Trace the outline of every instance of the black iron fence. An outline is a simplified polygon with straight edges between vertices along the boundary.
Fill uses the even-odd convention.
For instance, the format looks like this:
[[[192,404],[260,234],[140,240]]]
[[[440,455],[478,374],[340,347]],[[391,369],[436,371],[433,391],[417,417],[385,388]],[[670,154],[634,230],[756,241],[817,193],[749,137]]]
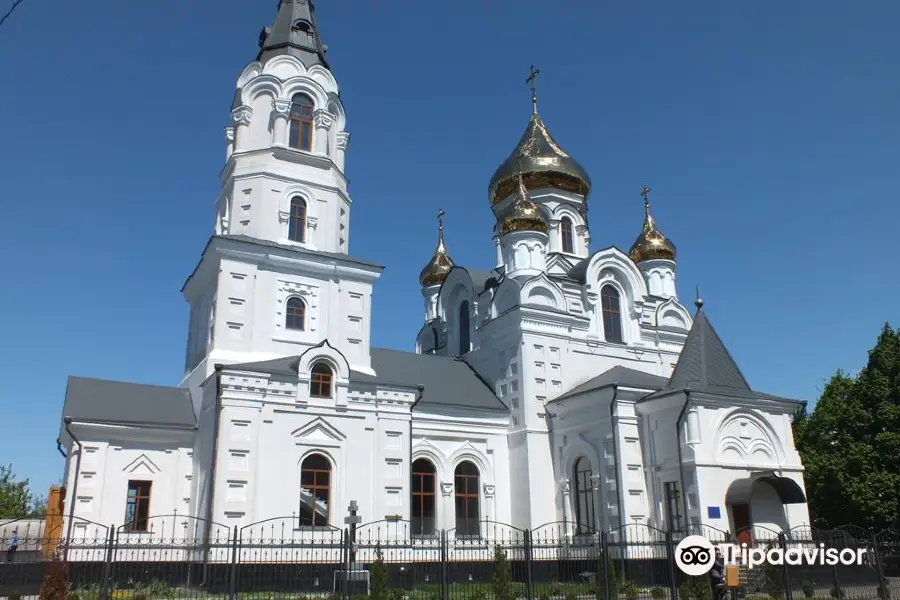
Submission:
[[[788,559],[783,563],[739,567],[741,585],[730,593],[745,600],[900,600],[900,531],[873,532],[851,527],[826,531],[803,527],[780,533],[760,526],[736,535],[709,527],[683,533],[663,531],[644,524],[630,524],[605,532],[567,522],[552,523],[528,530],[490,521],[468,524],[463,531],[439,530],[424,535],[422,524],[398,519],[351,525],[345,529],[330,527],[302,528],[295,516],[271,519],[237,528],[187,516],[150,517],[143,532],[75,519],[69,539],[19,538],[17,549],[9,553],[10,539],[0,540],[0,597],[36,595],[49,578],[63,578],[70,600],[238,599],[269,600],[343,599],[368,596],[382,600],[670,600],[713,600],[718,593],[708,576],[689,577],[681,571],[676,560],[677,545],[687,535],[701,535],[716,545],[744,541],[743,551],[769,556],[790,551],[804,560]],[[832,564],[819,553],[828,549],[863,558],[858,564]]]

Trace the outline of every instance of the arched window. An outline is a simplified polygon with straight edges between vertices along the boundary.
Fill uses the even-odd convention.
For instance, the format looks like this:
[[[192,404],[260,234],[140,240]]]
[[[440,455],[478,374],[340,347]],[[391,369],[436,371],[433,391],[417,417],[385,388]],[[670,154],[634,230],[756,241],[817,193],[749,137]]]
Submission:
[[[611,285],[606,285],[601,288],[601,306],[605,341],[613,343],[623,343],[620,296],[617,290]]]
[[[479,507],[480,495],[479,490],[480,480],[478,468],[471,461],[463,461],[455,469],[455,510],[456,536],[479,536]]]
[[[459,355],[466,354],[470,349],[470,326],[469,303],[468,301],[464,301],[460,306],[459,313]]]
[[[304,527],[328,526],[329,516],[331,465],[327,458],[320,454],[311,454],[303,460],[301,467],[301,483],[300,516],[299,526]]]
[[[320,362],[314,365],[311,371],[310,386],[310,396],[317,398],[331,398],[333,393],[333,371],[327,364]]]
[[[285,320],[285,329],[302,331],[305,330],[306,307],[304,301],[298,297],[290,297],[286,303]]]
[[[432,327],[433,340],[432,353],[436,353],[439,343],[439,336],[438,332],[436,328]]]
[[[421,458],[412,462],[412,480],[411,484],[412,494],[412,535],[431,535],[435,533],[436,497],[436,468],[429,460]]]
[[[561,244],[563,252],[570,253],[574,253],[574,246],[573,225],[572,220],[568,217],[562,217],[560,224]]]
[[[300,242],[305,242],[306,223],[307,211],[307,205],[304,199],[298,197],[292,199],[290,204],[289,227],[288,237],[291,241]]]
[[[311,151],[312,147],[314,103],[309,97],[303,94],[295,94],[291,101],[289,128],[290,136],[289,144],[291,148],[306,151]]]
[[[588,533],[596,529],[593,489],[591,479],[592,473],[589,461],[582,456],[576,460],[573,467],[573,477],[575,484],[575,514],[578,533]]]

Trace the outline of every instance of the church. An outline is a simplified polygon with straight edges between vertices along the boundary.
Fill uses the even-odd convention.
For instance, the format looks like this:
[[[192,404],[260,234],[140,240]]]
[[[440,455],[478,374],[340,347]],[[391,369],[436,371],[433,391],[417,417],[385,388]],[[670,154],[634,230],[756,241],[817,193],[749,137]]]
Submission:
[[[272,24],[261,33],[258,54],[237,79],[224,145],[225,159],[212,234],[181,291],[190,308],[184,375],[175,387],[69,377],[60,424],[60,446],[67,450],[65,515],[70,536],[86,535],[90,523],[112,525],[133,533],[153,531],[156,515],[178,515],[230,527],[286,518],[294,529],[343,527],[348,505],[356,501],[362,521],[404,520],[414,535],[486,535],[484,522],[494,521],[524,530],[562,521],[573,534],[639,523],[665,531],[694,532],[706,527],[736,534],[754,526],[782,532],[809,523],[801,461],[792,441],[791,418],[801,402],[753,390],[707,317],[699,298],[686,307],[676,292],[676,248],[651,215],[650,189],[642,189],[646,214],[629,251],[611,247],[592,251],[587,205],[592,185],[586,170],[555,141],[539,111],[532,78],[532,110],[521,138],[487,184],[496,255],[485,257],[486,271],[454,263],[438,212],[435,249],[422,248],[423,321],[412,352],[372,347],[372,295],[383,267],[350,253],[351,200],[345,170],[350,138],[347,117],[310,0],[281,0]]]

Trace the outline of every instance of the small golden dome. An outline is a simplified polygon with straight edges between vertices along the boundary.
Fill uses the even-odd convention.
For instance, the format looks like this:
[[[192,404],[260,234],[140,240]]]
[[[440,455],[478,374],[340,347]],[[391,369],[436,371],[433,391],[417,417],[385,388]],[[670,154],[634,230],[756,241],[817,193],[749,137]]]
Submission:
[[[426,266],[421,271],[419,278],[422,287],[427,287],[435,285],[439,285],[443,283],[451,270],[455,265],[446,250],[443,237],[443,220],[444,212],[441,208],[438,213],[439,231],[438,243],[432,258]]]
[[[676,247],[657,227],[651,214],[649,198],[650,188],[644,186],[642,190],[645,206],[645,217],[642,230],[630,250],[629,257],[636,263],[648,260],[661,259],[674,261],[676,256]]]
[[[545,220],[538,206],[528,198],[527,192],[521,171],[518,176],[518,186],[515,198],[507,210],[501,215],[498,229],[501,236],[511,232],[524,231],[534,231],[546,233],[548,228]]]

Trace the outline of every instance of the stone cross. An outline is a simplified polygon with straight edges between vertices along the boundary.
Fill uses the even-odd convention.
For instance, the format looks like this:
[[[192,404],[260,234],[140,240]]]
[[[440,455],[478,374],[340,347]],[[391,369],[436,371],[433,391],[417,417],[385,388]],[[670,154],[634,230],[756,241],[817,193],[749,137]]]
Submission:
[[[344,520],[345,524],[349,525],[350,547],[350,558],[351,570],[356,563],[355,559],[356,551],[356,535],[357,525],[361,522],[362,518],[358,513],[358,503],[353,499],[350,503],[348,508],[349,514]]]

